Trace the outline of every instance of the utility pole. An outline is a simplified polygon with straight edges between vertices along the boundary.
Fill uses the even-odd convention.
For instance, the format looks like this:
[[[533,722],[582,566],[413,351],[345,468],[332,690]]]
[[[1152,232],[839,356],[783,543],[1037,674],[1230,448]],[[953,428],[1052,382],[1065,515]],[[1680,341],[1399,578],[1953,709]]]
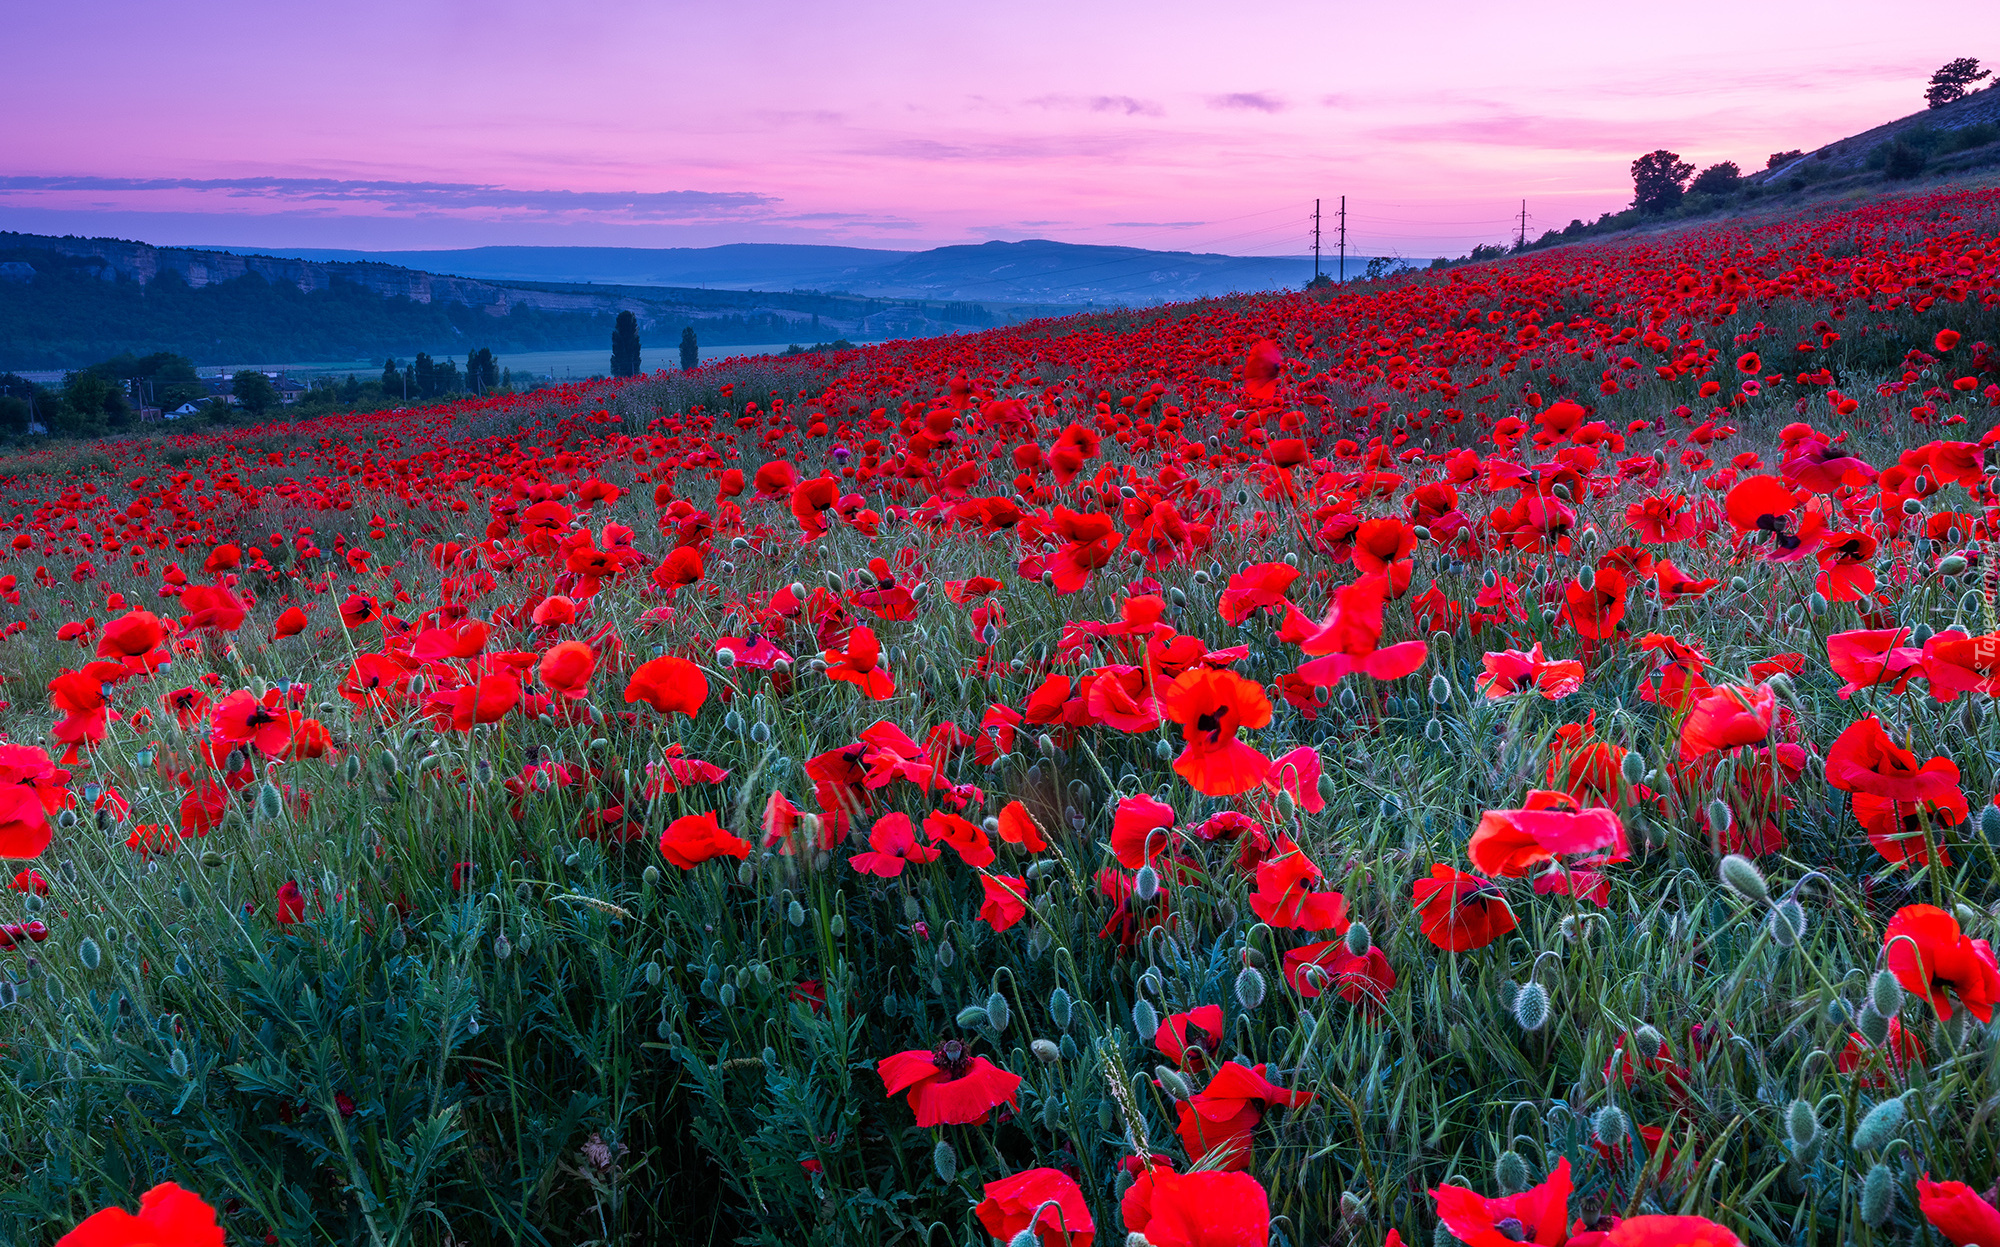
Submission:
[[[1526,202],[1523,198],[1520,216],[1520,225],[1516,251],[1525,249],[1525,233],[1527,218]]]
[[[1316,197],[1313,221],[1313,246],[1315,270],[1313,282],[1317,283],[1321,275],[1320,253],[1321,249],[1321,200]]]
[[[1345,219],[1345,198],[1344,193],[1340,198],[1338,223],[1339,257],[1338,279],[1343,285],[1345,280],[1344,273],[1346,242]]]

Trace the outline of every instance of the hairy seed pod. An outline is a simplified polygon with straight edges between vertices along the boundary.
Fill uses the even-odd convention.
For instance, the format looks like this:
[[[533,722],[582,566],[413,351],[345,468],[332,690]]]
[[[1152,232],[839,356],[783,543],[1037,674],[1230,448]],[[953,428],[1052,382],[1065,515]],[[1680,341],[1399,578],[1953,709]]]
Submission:
[[[1139,901],[1146,902],[1153,900],[1160,890],[1160,881],[1157,873],[1149,864],[1141,867],[1134,877],[1133,884],[1133,894]]]
[[[958,1162],[955,1150],[949,1142],[941,1140],[935,1145],[932,1154],[933,1167],[940,1179],[949,1183],[955,1179],[958,1169]]]
[[[96,971],[102,963],[102,952],[95,940],[86,935],[77,946],[78,960],[86,970]]]
[[[1733,810],[1728,803],[1719,798],[1710,801],[1705,808],[1705,815],[1711,827],[1719,833],[1726,832],[1732,827],[1734,820]]]
[[[1794,1147],[1800,1150],[1807,1148],[1818,1138],[1820,1126],[1812,1105],[1803,1099],[1794,1099],[1788,1107],[1786,1118],[1787,1133]]]
[[[1262,973],[1254,967],[1245,966],[1239,973],[1235,980],[1234,991],[1239,1003],[1245,1010],[1254,1011],[1260,1007],[1266,997],[1266,982]]]
[[[972,1029],[986,1024],[988,1020],[988,1015],[983,1005],[967,1005],[960,1009],[955,1017],[955,1021],[958,1026],[965,1029]]]
[[[1159,1029],[1158,1013],[1150,1002],[1142,998],[1134,1002],[1131,1013],[1131,1020],[1136,1033],[1142,1042],[1150,1042]]]
[[[1039,1038],[1032,1041],[1029,1049],[1037,1060],[1044,1064],[1055,1064],[1061,1060],[1061,1050],[1056,1043],[1044,1038]]]
[[[1886,1019],[1895,1018],[1904,1004],[1905,994],[1901,984],[1892,971],[1885,969],[1876,974],[1871,981],[1869,991],[1869,1002],[1874,1011]]]
[[[994,992],[989,997],[984,1007],[987,1023],[995,1033],[1003,1032],[1007,1029],[1011,1020],[1011,1010],[1008,1002],[1002,993]]]
[[[172,1073],[178,1078],[185,1080],[189,1077],[189,1060],[182,1048],[176,1047],[171,1052],[169,1058],[169,1066]]]
[[[1048,1005],[1049,1016],[1059,1029],[1068,1031],[1072,1018],[1072,998],[1064,988],[1058,986],[1052,990]]]
[[[1433,677],[1429,689],[1429,697],[1434,704],[1442,705],[1451,701],[1453,692],[1451,681],[1441,672]]]
[[[1515,1195],[1527,1190],[1532,1184],[1531,1176],[1527,1162],[1520,1153],[1510,1148],[1500,1153],[1494,1165],[1494,1180],[1502,1195]]]
[[[1547,1023],[1550,1009],[1550,1001],[1547,991],[1538,983],[1531,981],[1520,988],[1516,994],[1513,1007],[1515,1019],[1525,1032],[1537,1032]]]
[[[1155,1067],[1155,1077],[1162,1087],[1173,1100],[1180,1101],[1190,1099],[1193,1093],[1192,1088],[1179,1071],[1168,1065],[1160,1064]]]
[[[1620,767],[1621,774],[1627,786],[1637,786],[1644,782],[1647,772],[1645,761],[1638,753],[1628,751],[1621,760]]]
[[[1856,1151],[1879,1152],[1900,1130],[1906,1119],[1906,1107],[1900,1096],[1880,1102],[1864,1116],[1854,1132],[1852,1144]]]
[[[1893,1171],[1886,1162],[1877,1162],[1869,1171],[1864,1181],[1859,1209],[1863,1220],[1872,1227],[1882,1228],[1888,1221],[1895,1211],[1895,1187]]]
[[[1356,920],[1351,922],[1345,936],[1346,949],[1356,958],[1365,958],[1373,944],[1371,933],[1365,923]]]
[[[1768,887],[1760,870],[1747,857],[1737,854],[1729,854],[1724,857],[1718,867],[1719,878],[1728,887],[1746,899],[1755,902],[1763,902],[1769,899]],[[1728,824],[1724,821],[1719,826],[1725,830]],[[1712,802],[1711,810],[1721,802]],[[1716,822],[1711,812],[1711,824]]]
[[[260,786],[257,802],[259,815],[265,820],[275,822],[283,815],[283,795],[275,784],[267,781]]]
[[[2000,805],[1989,804],[1981,810],[1978,823],[1980,834],[1991,844],[2000,846]]]
[[[1889,1019],[1870,1007],[1863,1010],[1857,1020],[1857,1028],[1865,1040],[1872,1046],[1879,1047],[1886,1042],[1890,1023]]]
[[[1780,947],[1793,947],[1804,936],[1807,924],[1807,917],[1801,904],[1795,899],[1788,898],[1774,906],[1767,921],[1771,937]]]
[[[1614,1149],[1621,1148],[1630,1134],[1630,1122],[1625,1113],[1615,1105],[1606,1105],[1595,1114],[1592,1120],[1593,1135],[1597,1140]]]

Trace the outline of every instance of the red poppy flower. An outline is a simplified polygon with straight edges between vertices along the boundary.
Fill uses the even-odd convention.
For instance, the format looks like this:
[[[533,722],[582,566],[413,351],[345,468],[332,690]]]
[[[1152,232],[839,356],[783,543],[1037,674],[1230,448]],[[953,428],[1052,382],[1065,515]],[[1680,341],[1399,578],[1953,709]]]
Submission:
[[[182,624],[189,629],[213,629],[223,632],[234,632],[244,622],[245,612],[242,602],[227,590],[216,586],[196,585],[185,589],[179,599],[183,611]]]
[[[1680,742],[1680,760],[1685,763],[1705,755],[1764,743],[1769,738],[1777,713],[1776,694],[1766,685],[1746,686],[1723,685],[1714,687],[1696,701],[1682,722]]]
[[[309,626],[309,620],[306,614],[301,608],[295,606],[288,608],[278,616],[274,624],[274,639],[283,639],[300,634]]]
[[[1164,1056],[1178,1065],[1186,1065],[1192,1045],[1197,1045],[1212,1058],[1224,1038],[1222,1009],[1212,1003],[1186,1012],[1171,1014],[1161,1020],[1152,1041]]]
[[[1623,1220],[1599,1240],[1606,1247],[1743,1247],[1742,1240],[1725,1227],[1702,1217],[1667,1215],[1644,1215]],[[1570,1237],[1569,1243],[1579,1247],[1590,1234]]]
[[[822,656],[828,664],[827,674],[830,679],[855,684],[870,700],[883,700],[895,695],[895,685],[890,673],[880,665],[881,651],[875,634],[869,628],[857,626],[849,631],[845,650],[829,649]]]
[[[1927,1172],[1918,1180],[1919,1208],[1929,1225],[1956,1247],[1983,1247],[1987,1244],[2000,1243],[2000,1211],[1965,1183],[1957,1181],[1933,1182]]]
[[[1876,630],[1851,630],[1829,635],[1826,642],[1829,666],[1848,683],[1837,692],[1843,700],[1859,689],[1888,684],[1892,693],[1901,694],[1911,679],[1924,674],[1923,649],[1905,643],[1912,638],[1908,628]]]
[[[1018,1088],[1022,1079],[981,1057],[973,1056],[961,1042],[951,1039],[935,1050],[909,1050],[880,1059],[876,1070],[885,1083],[885,1095],[894,1096],[906,1092],[919,1129],[943,1125],[985,1125],[993,1109],[1005,1104],[1018,1108]]]
[[[1266,1066],[1251,1067],[1233,1061],[1221,1063],[1207,1086],[1189,1099],[1177,1102],[1178,1132],[1191,1160],[1199,1160],[1212,1154],[1223,1158],[1222,1168],[1233,1170],[1248,1168],[1251,1152],[1251,1134],[1267,1108],[1278,1106],[1301,1107],[1312,1102],[1313,1094],[1288,1090],[1269,1082],[1264,1073]]]
[[[1368,575],[1336,591],[1332,607],[1318,628],[1301,641],[1302,652],[1316,659],[1300,666],[1298,676],[1314,685],[1331,685],[1355,671],[1379,680],[1400,678],[1413,672],[1428,659],[1428,643],[1413,640],[1378,649],[1383,629],[1383,606],[1392,591],[1388,577]]]
[[[1562,856],[1611,851],[1613,860],[1622,860],[1630,854],[1622,824],[1615,812],[1600,807],[1578,811],[1575,799],[1565,792],[1530,791],[1523,809],[1486,811],[1471,838],[1467,851],[1475,867],[1492,876],[1522,878],[1535,866]]]
[[[586,696],[597,661],[595,654],[588,645],[574,641],[565,641],[551,647],[538,664],[538,674],[542,683],[553,694],[562,698],[573,699]]]
[[[1028,912],[1028,886],[1021,877],[981,874],[980,879],[984,899],[977,916],[996,931],[1005,931],[1022,920]]]
[[[1016,799],[1003,807],[998,817],[999,833],[1003,841],[1014,844],[1031,853],[1041,852],[1049,847],[1038,825],[1023,803]]]
[[[1528,651],[1509,650],[1489,651],[1480,655],[1484,672],[1475,677],[1475,688],[1483,692],[1488,699],[1497,700],[1532,688],[1547,700],[1561,700],[1581,688],[1585,674],[1582,662],[1577,660],[1550,660],[1544,657],[1540,641]]]
[[[1364,955],[1355,955],[1342,938],[1289,949],[1284,957],[1283,974],[1286,981],[1302,998],[1313,999],[1330,987],[1351,1004],[1360,1004],[1367,1001],[1377,1005],[1386,1004],[1388,992],[1394,989],[1397,978],[1382,949],[1372,944]]]
[[[119,1208],[108,1208],[93,1214],[56,1242],[61,1247],[224,1247],[225,1237],[214,1209],[194,1193],[170,1182],[155,1186],[141,1196],[139,1212],[136,1216]]]
[[[1928,904],[1900,908],[1884,933],[1887,966],[1906,990],[1929,1001],[1941,1020],[1948,1020],[1953,1011],[1950,995],[1956,995],[1959,1005],[1982,1023],[1990,1023],[2000,994],[2000,971],[1987,941],[1966,938],[1953,914]]]
[[[1078,1184],[1064,1172],[1051,1168],[1037,1168],[983,1185],[984,1197],[973,1211],[986,1231],[1002,1244],[1009,1244],[1024,1231],[1032,1230],[1043,1247],[1092,1247],[1094,1226],[1089,1207]]]
[[[1167,717],[1182,726],[1185,746],[1173,767],[1197,791],[1210,796],[1233,796],[1263,783],[1270,769],[1269,758],[1236,736],[1240,728],[1258,729],[1270,724],[1273,708],[1258,685],[1232,672],[1204,667],[1189,670],[1178,676],[1162,698]]]
[[[1127,1230],[1143,1235],[1150,1247],[1261,1247],[1270,1239],[1270,1217],[1267,1193],[1262,1185],[1248,1173],[1205,1170],[1180,1176],[1162,1161],[1143,1170],[1121,1200],[1121,1215]]]
[[[1324,874],[1289,837],[1278,836],[1274,855],[1256,868],[1256,887],[1250,898],[1251,907],[1260,919],[1274,928],[1345,932],[1350,922],[1342,893],[1317,888]]]
[[[1503,1247],[1524,1242],[1549,1247],[1560,1247],[1569,1239],[1568,1201],[1573,1188],[1569,1160],[1564,1156],[1546,1181],[1519,1194],[1487,1199],[1462,1186],[1441,1185],[1430,1192],[1436,1202],[1438,1218],[1453,1235],[1469,1247]]]
[[[1172,807],[1146,794],[1142,793],[1121,798],[1115,810],[1111,838],[1112,851],[1119,863],[1127,869],[1137,870],[1171,845],[1175,813]]]
[[[1419,879],[1412,884],[1412,903],[1420,918],[1420,929],[1435,946],[1450,953],[1481,949],[1517,927],[1517,919],[1498,888],[1487,879],[1435,863],[1429,879]]]
[[[751,848],[749,842],[722,829],[714,812],[683,816],[670,822],[661,835],[659,847],[664,858],[679,868],[688,870],[719,855],[745,859]]]
[[[282,925],[289,925],[303,920],[305,909],[305,900],[297,882],[292,880],[288,880],[278,888],[274,915],[275,921]]]
[[[697,715],[708,695],[707,681],[699,667],[682,657],[666,656],[642,664],[634,671],[625,688],[624,699],[628,704],[642,701],[662,713],[679,713],[693,719]]]
[[[1896,802],[1912,803],[1944,799],[1947,794],[1958,796],[1959,771],[1955,763],[1944,757],[1934,757],[1919,766],[1914,754],[1891,741],[1878,718],[1871,714],[1849,725],[1827,751],[1825,763],[1826,783],[1841,791],[1870,794]]]
[[[1239,625],[1257,610],[1280,610],[1287,600],[1285,595],[1300,573],[1298,568],[1282,562],[1257,563],[1231,576],[1218,602],[1218,612],[1223,620],[1233,626]]]
[[[996,859],[996,854],[984,830],[960,816],[947,811],[933,810],[924,817],[924,830],[931,843],[950,846],[967,865],[977,868],[989,867]]]
[[[870,851],[854,854],[849,863],[857,871],[886,878],[898,877],[908,862],[925,863],[937,860],[943,854],[941,849],[919,844],[909,818],[901,813],[891,813],[875,820],[869,835]]]

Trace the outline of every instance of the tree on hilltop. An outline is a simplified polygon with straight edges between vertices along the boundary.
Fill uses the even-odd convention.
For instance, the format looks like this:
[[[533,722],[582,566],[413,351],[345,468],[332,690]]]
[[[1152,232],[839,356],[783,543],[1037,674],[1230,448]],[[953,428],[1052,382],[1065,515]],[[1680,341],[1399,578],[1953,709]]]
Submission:
[[[1640,157],[1632,163],[1631,170],[1634,182],[1634,207],[1644,214],[1663,212],[1677,205],[1683,196],[1686,182],[1695,171],[1694,165],[1681,159],[1677,154],[1661,149]]]
[[[615,377],[637,376],[641,368],[641,345],[636,317],[633,312],[628,310],[618,313],[611,338],[611,375]]]
[[[1941,108],[1966,96],[1972,84],[1990,76],[1993,70],[1980,70],[1978,59],[1961,57],[1948,62],[1932,75],[1925,95],[1929,109]]]
[[[1702,170],[1687,187],[1688,192],[1713,195],[1727,195],[1736,191],[1741,183],[1742,174],[1739,166],[1734,161],[1723,161]]]

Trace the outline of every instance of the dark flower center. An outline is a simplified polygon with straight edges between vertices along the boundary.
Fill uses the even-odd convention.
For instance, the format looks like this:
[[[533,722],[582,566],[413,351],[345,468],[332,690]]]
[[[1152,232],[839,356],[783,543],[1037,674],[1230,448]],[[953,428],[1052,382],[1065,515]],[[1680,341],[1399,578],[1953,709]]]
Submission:
[[[962,1043],[956,1040],[950,1040],[935,1050],[933,1058],[934,1065],[944,1072],[944,1081],[952,1081],[964,1077],[969,1071],[971,1060],[970,1054]]]

